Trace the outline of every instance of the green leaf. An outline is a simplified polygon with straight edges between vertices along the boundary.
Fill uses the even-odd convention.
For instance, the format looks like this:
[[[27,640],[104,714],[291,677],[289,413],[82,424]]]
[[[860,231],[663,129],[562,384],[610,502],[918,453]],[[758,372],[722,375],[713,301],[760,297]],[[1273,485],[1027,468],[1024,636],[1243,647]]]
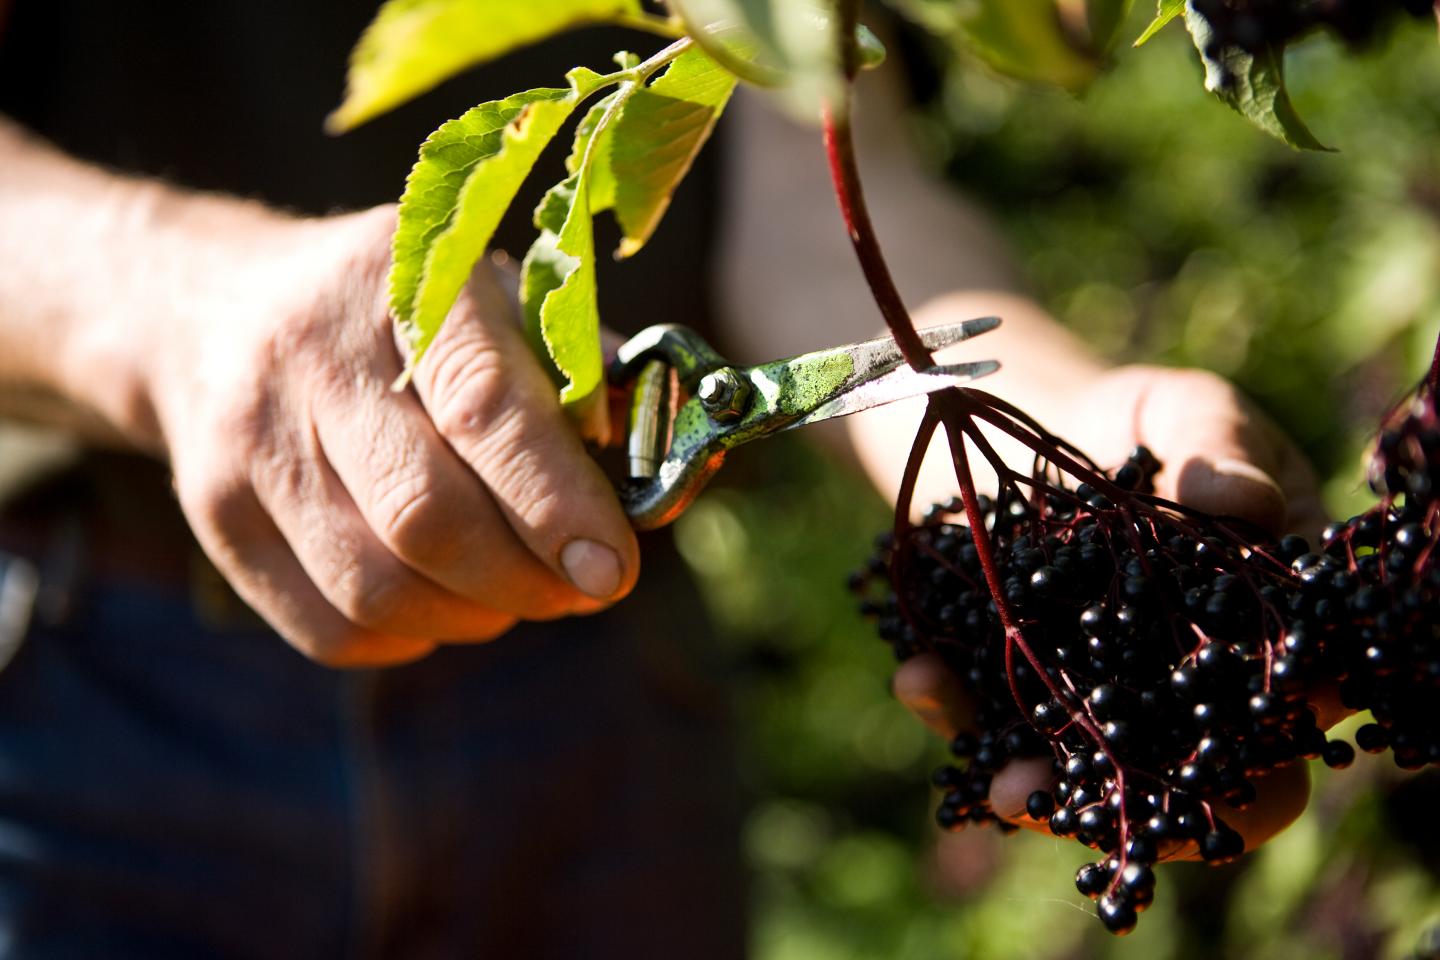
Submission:
[[[1053,0],[981,0],[960,16],[960,28],[969,46],[997,70],[1022,79],[1052,83],[1070,89],[1079,89],[1089,84],[1098,74],[1100,65],[1098,59],[1073,47],[1067,38]]]
[[[392,311],[410,346],[407,376],[428,348],[494,232],[498,222],[539,155],[577,105],[604,81],[597,75],[582,68],[570,72],[570,89],[539,88],[478,106],[442,126],[422,145],[419,159],[410,174],[400,203],[389,282]]]
[[[581,422],[604,412],[598,401],[604,381],[597,296],[592,216],[586,171],[583,167],[548,192],[536,211],[536,225],[542,231],[526,255],[522,268],[520,294],[527,337],[538,356],[550,358],[561,401]]]
[[[351,55],[344,103],[327,118],[327,129],[334,133],[346,131],[427,90],[460,71],[572,27],[641,15],[640,0],[399,0],[387,0],[363,34]]]
[[[1085,0],[1086,19],[1092,50],[1097,54],[1104,55],[1111,51],[1120,29],[1133,6],[1133,0]]]
[[[621,97],[622,91],[616,91],[595,103],[577,126],[571,152],[566,161],[567,173],[576,174],[584,165],[591,139],[598,133],[601,139],[590,159],[588,175],[590,179],[588,190],[593,212],[611,208],[614,203],[616,186],[609,165],[611,127],[599,131],[600,124],[615,100]]]
[[[699,47],[715,61],[741,79],[760,86],[776,88],[782,103],[799,116],[813,117],[820,102],[835,95],[842,82],[833,3],[822,0],[668,0]],[[884,60],[885,50],[873,33],[862,25],[856,25],[856,41],[861,68],[877,67]]]
[[[669,205],[672,194],[688,172],[732,94],[737,80],[699,49],[691,49],[674,61],[656,81],[625,99],[614,122],[605,133],[605,163],[595,164],[591,213],[612,206],[624,235],[616,256],[628,258],[640,250],[654,232]]]
[[[1075,46],[1074,31],[1067,31],[1055,0],[971,0],[962,4],[951,0],[893,0],[905,15],[923,27],[979,57],[998,72],[1024,80],[1054,84],[1071,90],[1086,87],[1098,74],[1102,59],[1091,51]]]
[[[1170,22],[1182,13],[1185,8],[1185,0],[1158,0],[1156,16],[1134,43],[1137,48],[1148,41]]]
[[[633,254],[648,240],[734,89],[736,78],[695,47],[676,58],[649,87],[630,82],[592,106],[578,124],[567,167],[570,176],[547,192],[535,211],[535,223],[540,232],[523,261],[520,294],[526,333],[538,356],[550,358],[552,375],[561,390],[561,401],[587,429],[603,416],[603,375],[594,259],[593,216],[612,208],[622,229],[621,257]]]
[[[1298,116],[1286,91],[1283,73],[1283,51],[1270,48],[1259,54],[1252,54],[1239,47],[1223,45],[1208,20],[1188,3],[1185,10],[1186,25],[1206,67],[1205,88],[1263,130],[1297,149],[1328,151]]]
[[[716,59],[732,68],[739,62],[741,76],[763,85],[776,85],[786,82],[785,74],[817,70],[827,83],[837,69],[832,17],[829,7],[813,0],[671,0],[691,36]]]
[[[862,70],[869,70],[878,68],[884,63],[887,57],[887,51],[880,39],[867,27],[863,24],[856,24],[856,42],[859,59],[859,65]]]

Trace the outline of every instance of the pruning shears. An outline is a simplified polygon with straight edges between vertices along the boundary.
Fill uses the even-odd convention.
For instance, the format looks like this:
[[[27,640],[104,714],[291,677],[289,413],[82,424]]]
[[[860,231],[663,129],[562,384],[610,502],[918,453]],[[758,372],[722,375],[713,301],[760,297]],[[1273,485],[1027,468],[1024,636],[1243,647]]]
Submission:
[[[999,369],[994,359],[936,366],[919,373],[906,365],[892,337],[884,337],[748,367],[732,365],[695,332],[681,325],[663,324],[647,328],[621,346],[608,373],[612,385],[632,387],[626,438],[629,479],[621,486],[621,500],[635,528],[645,530],[665,526],[681,514],[720,467],[727,452],[738,445],[790,429],[969,382]],[[999,327],[999,317],[985,317],[924,329],[920,337],[931,351],[951,346]],[[689,398],[679,403],[681,388]]]

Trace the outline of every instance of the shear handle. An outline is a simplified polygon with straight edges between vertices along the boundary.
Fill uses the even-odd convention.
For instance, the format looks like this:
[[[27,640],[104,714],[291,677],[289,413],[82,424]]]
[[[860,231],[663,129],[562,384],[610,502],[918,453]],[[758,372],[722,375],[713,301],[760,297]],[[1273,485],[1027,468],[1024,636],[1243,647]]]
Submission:
[[[699,382],[707,373],[728,365],[728,361],[720,355],[697,332],[678,324],[661,324],[648,327],[621,345],[609,370],[609,378],[612,383],[627,384],[637,378],[649,360],[663,360],[674,370],[681,385],[692,395],[698,388]]]

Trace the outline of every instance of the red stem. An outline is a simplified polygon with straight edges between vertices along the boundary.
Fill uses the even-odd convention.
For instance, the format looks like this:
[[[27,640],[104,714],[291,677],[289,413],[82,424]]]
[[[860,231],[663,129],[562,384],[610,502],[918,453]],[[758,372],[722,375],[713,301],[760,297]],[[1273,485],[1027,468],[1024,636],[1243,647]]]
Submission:
[[[1063,446],[1087,462],[1084,454],[1049,434],[1015,408],[979,393],[970,398],[965,390],[947,389],[931,395],[924,426],[925,440],[912,449],[896,517],[896,536],[906,532],[915,477],[937,420],[944,423],[962,499],[980,564],[1005,634],[1007,672],[1013,699],[1028,720],[1028,713],[1016,680],[1013,652],[1018,648],[1056,702],[1065,703],[1064,695],[1027,643],[1003,592],[1000,574],[965,450],[965,433],[978,431],[976,416],[1024,441],[1062,468],[1073,470],[1094,480],[1094,487],[1113,497],[1121,493],[1090,461],[1087,468],[1058,448]],[[857,61],[854,38],[858,0],[840,0],[838,23],[840,51],[846,79],[839,103],[826,102],[822,108],[824,141],[838,204],[858,260],[877,305],[905,361],[918,372],[934,366],[933,358],[918,334],[886,262],[867,208],[856,159],[850,121],[851,88]],[[1092,718],[1082,709],[1069,712],[1071,717],[1112,761],[1115,768],[1115,789],[1125,791],[1125,776]],[[1130,830],[1122,804],[1118,825],[1121,864],[1126,860],[1124,844]],[[1033,429],[1028,439],[1008,416]],[[1005,478],[1006,466],[996,462],[997,475]],[[998,460],[992,449],[981,449],[988,459]],[[987,399],[1000,409],[987,408]]]
[[[1440,335],[1437,335],[1437,340],[1430,370],[1425,380],[1425,385],[1431,392],[1440,392]],[[1437,13],[1440,13],[1440,6],[1437,6]]]
[[[826,102],[822,108],[823,136],[835,192],[846,227],[861,268],[884,320],[907,363],[919,372],[935,365],[932,356],[917,333],[888,267],[870,219],[856,160],[850,121],[850,96],[848,86],[838,103]]]

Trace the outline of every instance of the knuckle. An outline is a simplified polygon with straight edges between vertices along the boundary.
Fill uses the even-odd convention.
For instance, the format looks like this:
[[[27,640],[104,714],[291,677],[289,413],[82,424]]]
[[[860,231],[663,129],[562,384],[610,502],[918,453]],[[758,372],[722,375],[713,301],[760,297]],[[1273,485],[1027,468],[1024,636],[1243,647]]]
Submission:
[[[176,489],[182,508],[192,526],[215,534],[229,544],[244,540],[255,527],[255,504],[248,487],[234,479],[221,479],[210,475],[190,481],[177,474]]]
[[[453,440],[470,438],[490,432],[495,424],[507,417],[517,404],[498,351],[472,344],[464,347],[432,352],[426,359],[433,361],[425,380],[430,398],[432,420],[443,435]]]
[[[559,434],[548,432],[520,407],[510,407],[493,418],[486,433],[475,442],[486,463],[485,478],[494,494],[523,527],[533,530],[559,531],[568,524],[576,513],[594,509],[585,464],[570,463]]]
[[[237,449],[248,449],[258,445],[270,433],[276,418],[276,405],[270,391],[252,375],[230,386],[214,415],[216,435],[226,438],[226,442]]]
[[[336,608],[349,622],[357,626],[373,630],[379,630],[405,623],[411,610],[409,583],[394,571],[373,571],[357,566],[342,576],[336,587]]]
[[[292,509],[296,504],[306,500],[314,483],[312,474],[313,464],[309,459],[291,452],[277,450],[257,457],[252,467],[255,487],[262,492],[272,509]]]
[[[313,304],[303,304],[281,311],[258,333],[252,347],[252,362],[248,365],[251,369],[274,372],[292,368],[298,361],[306,363],[329,342],[322,318],[323,311],[314,308]]]
[[[379,481],[373,507],[376,513],[376,531],[383,543],[405,562],[423,567],[447,566],[457,560],[461,538],[457,533],[455,521],[442,506],[425,476],[411,471],[395,470]]]
[[[572,515],[581,501],[572,494],[566,497],[543,473],[534,463],[517,463],[511,460],[496,486],[516,492],[511,507],[523,527],[535,531],[551,531],[558,537],[567,531],[572,522]]]

